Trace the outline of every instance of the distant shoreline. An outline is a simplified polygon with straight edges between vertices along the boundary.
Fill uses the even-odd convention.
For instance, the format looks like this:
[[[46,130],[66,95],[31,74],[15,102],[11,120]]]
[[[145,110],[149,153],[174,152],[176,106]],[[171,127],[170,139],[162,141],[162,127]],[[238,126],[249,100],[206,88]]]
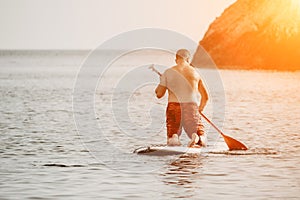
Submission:
[[[125,50],[111,49],[103,50],[81,49],[0,49],[0,60],[2,58],[1,57],[18,56],[25,56],[23,57],[35,55],[38,56],[59,56],[76,55],[85,57],[86,56],[92,51],[106,52],[119,51],[123,51]],[[281,72],[300,72],[299,68],[298,70],[285,69],[267,68],[254,68],[250,66],[217,66],[218,69],[227,70],[237,70],[256,71],[260,71]],[[205,65],[204,69],[215,69],[215,66],[210,67]]]

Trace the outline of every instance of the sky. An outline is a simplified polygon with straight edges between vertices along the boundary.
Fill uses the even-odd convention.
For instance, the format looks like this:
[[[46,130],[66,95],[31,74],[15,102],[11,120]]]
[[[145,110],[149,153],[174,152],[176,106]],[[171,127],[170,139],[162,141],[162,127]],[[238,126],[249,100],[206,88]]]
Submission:
[[[0,49],[91,49],[95,48],[105,41],[118,34],[136,29],[145,28],[156,28],[172,30],[182,34],[197,42],[202,39],[211,22],[217,17],[221,15],[226,8],[237,0],[0,0]]]

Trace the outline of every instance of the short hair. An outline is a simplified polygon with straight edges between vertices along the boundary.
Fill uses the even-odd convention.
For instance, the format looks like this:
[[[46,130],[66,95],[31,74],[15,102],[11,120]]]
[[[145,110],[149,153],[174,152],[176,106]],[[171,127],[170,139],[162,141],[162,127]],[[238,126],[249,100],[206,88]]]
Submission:
[[[179,49],[176,53],[176,58],[178,58],[178,57],[183,59],[187,61],[189,61],[190,57],[191,56],[189,51],[186,49]]]

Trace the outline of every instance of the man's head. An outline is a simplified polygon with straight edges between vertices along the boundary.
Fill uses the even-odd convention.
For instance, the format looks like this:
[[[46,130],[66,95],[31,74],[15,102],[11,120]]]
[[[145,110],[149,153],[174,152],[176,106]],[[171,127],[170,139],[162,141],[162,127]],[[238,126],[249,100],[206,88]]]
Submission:
[[[186,49],[179,49],[176,53],[176,60],[179,60],[177,61],[182,60],[188,62],[189,62],[190,56],[190,52]]]

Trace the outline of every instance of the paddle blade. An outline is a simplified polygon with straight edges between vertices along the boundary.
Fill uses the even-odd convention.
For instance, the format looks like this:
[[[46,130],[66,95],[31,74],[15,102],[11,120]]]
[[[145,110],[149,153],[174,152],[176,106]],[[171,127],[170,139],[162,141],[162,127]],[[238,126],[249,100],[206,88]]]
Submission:
[[[226,135],[222,134],[223,137],[225,142],[227,145],[230,151],[231,150],[246,150],[248,149],[246,145],[245,145],[241,142],[237,140]]]

